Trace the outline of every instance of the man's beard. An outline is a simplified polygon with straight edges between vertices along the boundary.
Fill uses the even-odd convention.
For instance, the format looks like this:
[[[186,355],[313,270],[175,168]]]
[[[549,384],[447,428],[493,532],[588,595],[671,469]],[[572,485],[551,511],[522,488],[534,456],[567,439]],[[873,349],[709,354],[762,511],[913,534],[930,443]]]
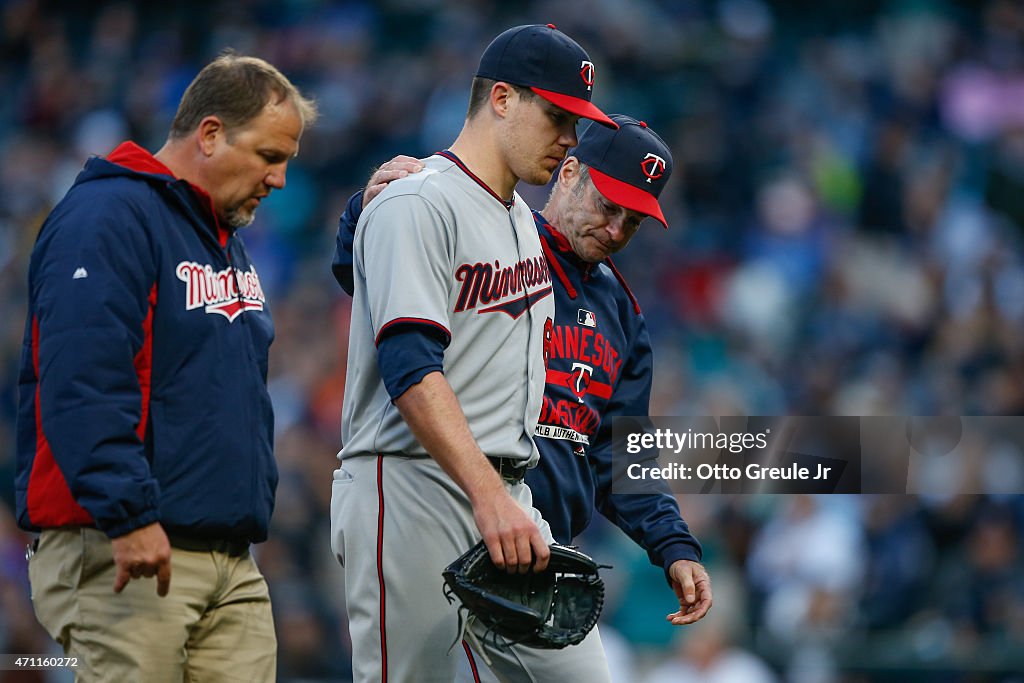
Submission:
[[[244,207],[237,207],[232,209],[228,209],[223,218],[225,223],[229,226],[236,229],[248,226],[254,221],[255,215],[255,211],[246,211]]]

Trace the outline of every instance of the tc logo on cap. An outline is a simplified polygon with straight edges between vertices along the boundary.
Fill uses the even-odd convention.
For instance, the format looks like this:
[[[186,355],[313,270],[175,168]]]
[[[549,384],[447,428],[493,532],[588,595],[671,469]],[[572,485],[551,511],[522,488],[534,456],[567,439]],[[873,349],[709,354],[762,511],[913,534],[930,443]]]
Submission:
[[[588,90],[590,91],[595,81],[595,68],[592,62],[585,60],[581,62],[580,75]]]
[[[653,153],[647,153],[644,159],[641,163],[641,167],[644,174],[647,178],[646,182],[651,183],[652,181],[661,177],[665,171],[666,167],[666,163],[665,159]]]

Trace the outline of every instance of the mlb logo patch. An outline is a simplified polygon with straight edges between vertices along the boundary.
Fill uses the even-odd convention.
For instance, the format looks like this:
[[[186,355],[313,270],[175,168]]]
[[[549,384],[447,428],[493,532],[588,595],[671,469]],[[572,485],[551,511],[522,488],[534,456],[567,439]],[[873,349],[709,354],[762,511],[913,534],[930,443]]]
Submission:
[[[580,324],[589,327],[596,327],[596,317],[594,313],[585,309],[578,309],[578,324]]]

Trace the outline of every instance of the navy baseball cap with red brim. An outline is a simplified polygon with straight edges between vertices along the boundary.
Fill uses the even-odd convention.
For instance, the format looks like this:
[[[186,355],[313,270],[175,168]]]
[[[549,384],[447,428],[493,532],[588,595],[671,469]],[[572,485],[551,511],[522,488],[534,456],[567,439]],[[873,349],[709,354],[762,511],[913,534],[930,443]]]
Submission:
[[[476,76],[526,87],[549,102],[578,116],[596,121],[615,129],[616,124],[595,105],[591,101],[596,71],[588,55],[578,43],[560,31],[553,24],[518,26],[507,30],[495,38],[483,53]]]
[[[567,153],[590,167],[590,176],[597,190],[610,201],[623,207],[657,219],[667,228],[667,223],[658,201],[661,192],[671,175],[673,160],[667,145],[646,123],[623,115],[611,115],[611,119],[618,127],[613,130],[603,126],[589,125],[579,137],[578,146]]]

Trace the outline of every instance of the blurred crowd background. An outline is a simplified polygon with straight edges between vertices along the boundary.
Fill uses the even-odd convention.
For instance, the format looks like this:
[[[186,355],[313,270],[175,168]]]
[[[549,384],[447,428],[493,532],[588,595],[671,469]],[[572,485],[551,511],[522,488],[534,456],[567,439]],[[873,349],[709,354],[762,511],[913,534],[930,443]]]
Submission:
[[[662,199],[672,229],[648,222],[616,261],[641,303],[651,328],[656,356],[654,415],[1020,415],[1024,407],[1024,9],[1018,1],[521,0],[385,0],[381,1],[259,0],[153,3],[0,1],[0,507],[0,653],[53,652],[32,616],[23,550],[28,538],[12,522],[14,420],[29,251],[41,222],[90,154],[105,154],[127,137],[154,151],[161,146],[180,95],[200,67],[226,47],[269,59],[319,102],[323,118],[304,137],[285,190],[265,201],[245,234],[278,327],[270,366],[281,480],[270,540],[256,550],[275,603],[281,681],[346,681],[349,657],[342,584],[328,543],[330,483],[338,440],[350,304],[329,273],[337,219],[349,194],[363,184],[373,166],[400,152],[424,157],[449,143],[462,124],[471,76],[483,47],[502,29],[521,23],[555,23],[587,48],[599,71],[594,100],[605,110],[643,118],[668,141],[677,167]],[[1024,515],[1022,453],[1013,442],[972,445],[998,456],[980,473],[987,495],[962,493],[963,464],[950,454],[935,473],[949,484],[928,496],[686,496],[679,504],[704,545],[717,599],[709,618],[695,626],[675,630],[663,620],[675,603],[661,573],[619,532],[599,520],[581,541],[612,569],[603,632],[618,682],[805,683],[1007,683],[1024,681]],[[521,189],[534,207],[543,205],[544,188]]]

